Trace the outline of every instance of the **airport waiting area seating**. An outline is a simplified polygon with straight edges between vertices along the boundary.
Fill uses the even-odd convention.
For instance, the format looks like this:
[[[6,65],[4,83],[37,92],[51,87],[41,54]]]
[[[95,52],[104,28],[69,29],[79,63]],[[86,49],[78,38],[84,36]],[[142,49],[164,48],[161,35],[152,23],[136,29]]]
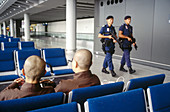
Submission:
[[[19,48],[22,50],[28,50],[35,49],[35,46],[33,41],[23,42],[24,41],[20,42],[19,43]]]
[[[17,99],[2,101],[0,101],[0,112],[23,112],[37,109],[53,106],[63,104],[64,99],[65,97],[64,93],[60,92],[56,92],[58,93],[52,93],[36,96],[29,97]]]
[[[75,102],[70,103],[66,104],[65,104],[54,106],[49,107],[35,110],[29,111],[27,112],[81,112],[79,104]]]
[[[129,80],[126,87],[125,91],[132,90],[133,89],[142,88],[146,91],[149,86],[157,85],[158,84],[162,84],[163,83],[165,78],[165,74],[157,74],[159,75],[155,75],[146,77],[137,78]]]
[[[20,42],[20,38],[9,38],[9,42]]]
[[[19,50],[18,43],[19,42],[3,42],[1,43],[2,47],[2,50],[6,51],[6,50],[10,51]]]
[[[46,63],[51,65],[51,66],[53,70],[53,75],[57,76],[66,75],[64,76],[72,74],[74,73],[72,69],[68,68],[63,68],[65,69],[61,68],[58,67],[67,67],[67,62],[65,54],[65,50],[60,48],[43,48],[45,49],[41,49],[42,53],[42,56]],[[47,64],[47,74],[50,74],[50,68]]]
[[[124,82],[115,82],[117,83],[113,83],[102,85],[94,86],[82,88],[77,89],[73,89],[70,93],[69,91],[68,102],[68,103],[72,102],[76,102],[80,104],[82,111],[84,111],[84,103],[88,98],[92,98],[102,96],[111,94],[118,93],[123,91]]]
[[[150,86],[147,90],[148,97],[149,103],[150,112],[170,112],[170,81],[169,83],[159,84],[161,85]]]
[[[10,81],[14,81],[12,80],[19,78],[19,75],[18,77],[17,72],[14,59],[14,55],[13,51],[0,51],[0,82]]]
[[[132,90],[126,92],[118,93],[110,95],[108,95],[100,97],[93,98],[87,99],[87,101],[85,103],[85,112],[147,112],[146,103],[144,93],[142,88],[138,89]]]

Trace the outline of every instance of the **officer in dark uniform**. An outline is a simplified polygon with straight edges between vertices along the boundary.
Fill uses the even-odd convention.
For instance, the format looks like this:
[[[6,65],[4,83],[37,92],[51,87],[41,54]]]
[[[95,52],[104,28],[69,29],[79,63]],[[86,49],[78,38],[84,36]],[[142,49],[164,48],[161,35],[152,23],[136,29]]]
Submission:
[[[103,39],[103,40],[105,44],[104,50],[106,55],[104,60],[102,72],[108,74],[109,74],[109,71],[106,70],[107,67],[109,67],[109,69],[111,73],[111,74],[113,77],[117,75],[116,74],[114,71],[114,67],[112,61],[112,55],[114,54],[115,42],[116,42],[112,36],[111,33],[114,33],[116,36],[116,32],[114,27],[112,26],[114,18],[112,17],[114,16],[109,16],[106,18],[107,24],[102,27],[99,33],[98,37]]]
[[[123,42],[122,48],[123,46],[123,53],[124,51],[121,61],[120,71],[127,72],[126,68],[125,70],[124,67],[125,63],[127,63],[127,67],[129,68],[129,73],[131,74],[136,72],[136,71],[132,69],[132,67],[130,57],[130,52],[132,49],[131,45],[133,44],[135,47],[136,42],[134,43],[132,43],[132,38],[129,37],[133,37],[133,27],[130,25],[131,21],[131,16],[125,16],[124,20],[125,22],[124,24],[120,26],[119,31],[119,38],[122,39],[122,44]]]

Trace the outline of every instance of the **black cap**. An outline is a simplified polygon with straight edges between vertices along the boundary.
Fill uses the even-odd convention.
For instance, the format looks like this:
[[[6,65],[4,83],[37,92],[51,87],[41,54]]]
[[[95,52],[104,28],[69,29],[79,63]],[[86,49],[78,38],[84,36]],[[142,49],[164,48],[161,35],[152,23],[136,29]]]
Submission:
[[[131,18],[131,16],[126,16],[125,15],[124,20]]]
[[[112,19],[110,18],[114,19],[114,17],[110,15],[111,16],[109,16],[105,19]]]

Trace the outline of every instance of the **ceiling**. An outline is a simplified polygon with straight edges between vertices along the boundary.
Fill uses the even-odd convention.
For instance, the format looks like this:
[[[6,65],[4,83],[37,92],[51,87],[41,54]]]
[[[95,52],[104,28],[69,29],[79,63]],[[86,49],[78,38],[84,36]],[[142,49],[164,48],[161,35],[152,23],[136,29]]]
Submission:
[[[9,21],[11,18],[15,20],[18,19],[23,19],[24,13],[28,13],[30,16],[30,21],[33,23],[44,22],[48,22],[65,20],[66,18],[66,0],[1,0],[0,3],[0,23],[2,23],[4,21]],[[94,0],[77,0],[77,18],[89,18],[94,17]]]

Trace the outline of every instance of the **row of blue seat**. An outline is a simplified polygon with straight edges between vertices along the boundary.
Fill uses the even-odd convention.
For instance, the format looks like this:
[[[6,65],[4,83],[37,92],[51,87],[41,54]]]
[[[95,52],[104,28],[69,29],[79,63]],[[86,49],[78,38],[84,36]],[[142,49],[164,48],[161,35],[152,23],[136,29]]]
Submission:
[[[16,78],[20,77],[24,77],[22,74],[21,70],[22,70],[24,63],[27,58],[32,55],[36,55],[42,57],[47,63],[51,65],[53,69],[55,69],[61,66],[67,66],[67,61],[65,55],[65,50],[60,48],[44,48],[46,49],[37,50],[39,49],[25,50],[11,51],[1,51],[0,54],[0,74],[1,74],[0,78],[0,82],[6,81],[13,80]],[[52,74],[49,66],[46,67],[47,72],[45,75],[45,76],[58,75],[68,74],[72,74],[75,73],[71,70],[73,69],[63,69],[53,70],[53,72]],[[9,71],[12,74],[8,74]]]
[[[23,42],[1,42],[1,47],[0,45],[1,49],[0,50],[5,51],[3,50],[7,51],[6,50],[10,51],[19,50],[24,50],[35,49],[34,42],[30,41],[29,42],[25,42],[21,41]]]
[[[13,38],[13,36],[11,36],[0,34],[0,38]]]
[[[74,89],[82,93],[80,99],[85,97],[86,101],[83,106],[79,101],[75,100],[67,104],[63,104],[63,100],[65,96],[62,92],[54,93],[43,95],[24,98],[12,100],[2,101],[0,101],[0,111],[4,111],[7,112],[12,110],[15,112],[22,111],[43,112],[48,111],[67,112],[83,112],[82,106],[84,109],[85,106],[85,112],[139,112],[147,112],[147,106],[145,94],[142,88],[132,90],[124,92],[119,92],[117,91],[117,87],[123,88],[122,87],[123,82],[117,82],[119,83],[115,83],[97,86],[89,87],[85,87],[86,91],[82,91],[81,89]],[[161,84],[148,87],[148,93],[147,91],[149,102],[150,112],[169,112],[170,108],[170,99],[169,101],[170,95],[169,97],[170,91],[170,83],[164,83],[166,84]],[[80,97],[80,95],[77,91],[77,97],[72,95],[72,99],[79,97]],[[92,96],[87,98],[90,94],[89,95],[89,91],[90,89]],[[94,89],[92,93],[92,88]],[[79,103],[81,106],[80,108]],[[101,92],[103,93],[98,93]],[[99,95],[94,95],[97,94]]]
[[[0,42],[19,42],[20,40],[20,38],[0,38]]]

